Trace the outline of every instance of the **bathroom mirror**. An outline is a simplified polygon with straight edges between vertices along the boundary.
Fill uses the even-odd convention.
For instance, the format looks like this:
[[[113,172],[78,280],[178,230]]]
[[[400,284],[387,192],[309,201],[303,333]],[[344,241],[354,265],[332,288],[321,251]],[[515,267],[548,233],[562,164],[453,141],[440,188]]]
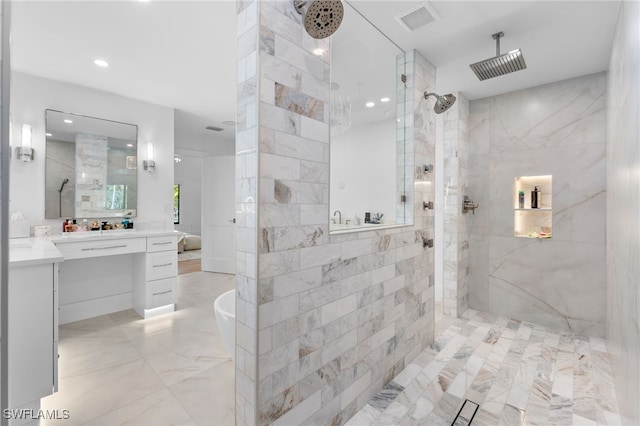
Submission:
[[[358,13],[349,3],[344,3],[344,19],[331,41],[330,190],[330,233],[351,232],[381,227],[413,224],[410,191],[413,182],[408,182],[405,171],[413,169],[405,155],[413,151],[406,146],[404,109],[405,101],[405,85],[402,77],[405,73],[405,53]]]
[[[136,215],[137,201],[137,126],[119,122],[53,110],[46,110],[45,211],[45,219],[72,218],[88,218],[131,217]]]

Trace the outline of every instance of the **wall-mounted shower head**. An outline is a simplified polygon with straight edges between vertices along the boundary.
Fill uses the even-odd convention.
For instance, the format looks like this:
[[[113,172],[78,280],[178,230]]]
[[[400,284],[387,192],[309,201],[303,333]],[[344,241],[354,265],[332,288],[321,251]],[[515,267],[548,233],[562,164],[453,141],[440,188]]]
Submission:
[[[60,188],[59,191],[61,193],[64,187],[69,181],[69,179],[67,178],[65,178],[62,183]]]
[[[457,98],[452,94],[448,94],[441,96],[434,93],[427,93],[425,90],[424,97],[426,100],[429,96],[433,96],[437,98],[434,108],[435,113],[440,114],[446,111],[453,106]]]
[[[317,39],[322,39],[331,36],[337,30],[341,23],[344,15],[344,9],[340,0],[315,0],[311,1],[297,0],[293,0],[294,7],[303,17],[304,25],[305,29],[310,36]]]
[[[527,67],[520,49],[513,50],[500,56],[500,38],[504,36],[504,32],[499,32],[492,35],[492,37],[496,42],[496,56],[470,65],[471,68],[479,79],[480,81],[487,79],[504,75],[513,72],[525,69]]]

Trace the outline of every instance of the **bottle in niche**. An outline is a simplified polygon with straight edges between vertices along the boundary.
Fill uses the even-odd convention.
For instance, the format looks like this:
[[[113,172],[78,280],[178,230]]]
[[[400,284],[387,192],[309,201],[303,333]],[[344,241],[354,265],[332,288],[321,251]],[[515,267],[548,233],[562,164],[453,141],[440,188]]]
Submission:
[[[535,209],[539,208],[539,201],[540,191],[538,187],[539,186],[534,186],[534,190],[532,191],[531,192],[531,207],[532,209],[536,208]]]
[[[519,195],[518,193],[519,199],[519,208],[522,209],[524,208],[525,199],[525,195],[524,191],[519,191]]]
[[[371,217],[370,212],[366,212],[365,215],[364,219],[364,223],[370,223],[370,221]]]

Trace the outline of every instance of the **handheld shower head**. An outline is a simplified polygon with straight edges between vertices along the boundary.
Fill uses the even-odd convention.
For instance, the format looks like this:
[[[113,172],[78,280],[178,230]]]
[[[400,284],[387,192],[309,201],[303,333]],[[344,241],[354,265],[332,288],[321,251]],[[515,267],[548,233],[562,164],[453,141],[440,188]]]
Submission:
[[[453,106],[457,98],[452,94],[448,94],[441,96],[434,93],[427,93],[425,90],[424,97],[426,100],[430,96],[436,97],[436,102],[434,106],[434,110],[436,114],[440,114],[446,111]]]
[[[341,23],[344,15],[344,9],[340,0],[315,0],[311,1],[297,0],[293,0],[294,7],[303,17],[305,29],[310,36],[317,39],[322,39],[331,36],[337,30]]]
[[[62,183],[60,188],[59,191],[61,193],[64,187],[69,181],[69,179],[67,178],[65,178]]]

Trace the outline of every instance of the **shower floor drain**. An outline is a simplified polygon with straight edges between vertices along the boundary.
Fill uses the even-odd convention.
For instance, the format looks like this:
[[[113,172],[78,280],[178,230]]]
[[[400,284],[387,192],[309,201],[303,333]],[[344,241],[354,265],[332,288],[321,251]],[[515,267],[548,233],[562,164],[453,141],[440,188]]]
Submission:
[[[476,403],[467,399],[465,400],[452,423],[451,426],[467,426],[471,425],[474,417],[480,405]]]

